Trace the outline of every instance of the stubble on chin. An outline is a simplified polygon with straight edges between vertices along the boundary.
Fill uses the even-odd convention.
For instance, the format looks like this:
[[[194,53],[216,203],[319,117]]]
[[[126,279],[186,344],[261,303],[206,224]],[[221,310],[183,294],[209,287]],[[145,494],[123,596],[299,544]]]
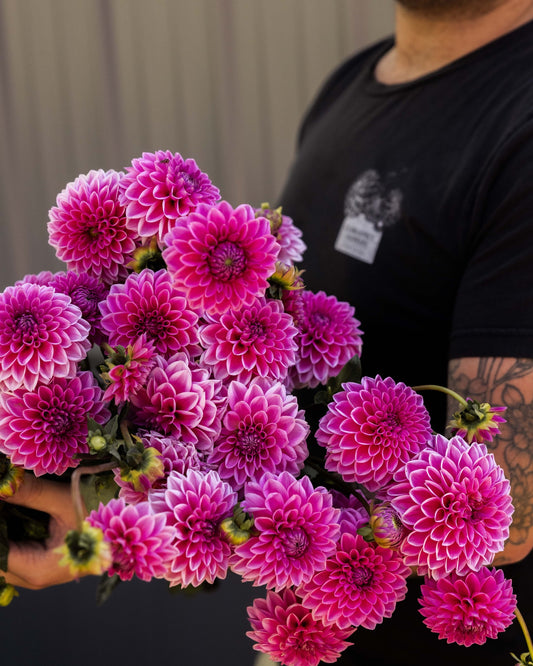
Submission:
[[[491,12],[495,8],[506,3],[509,0],[396,0],[396,3],[406,9],[428,18],[440,19],[473,19]]]

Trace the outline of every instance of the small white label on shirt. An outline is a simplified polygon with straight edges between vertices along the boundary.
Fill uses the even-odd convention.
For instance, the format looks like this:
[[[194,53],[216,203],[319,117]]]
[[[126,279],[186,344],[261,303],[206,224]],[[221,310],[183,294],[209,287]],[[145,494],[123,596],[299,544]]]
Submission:
[[[382,237],[382,232],[377,230],[373,224],[360,214],[356,216],[349,216],[345,217],[338,234],[335,244],[335,249],[342,253],[369,264],[373,263],[378,248]]]

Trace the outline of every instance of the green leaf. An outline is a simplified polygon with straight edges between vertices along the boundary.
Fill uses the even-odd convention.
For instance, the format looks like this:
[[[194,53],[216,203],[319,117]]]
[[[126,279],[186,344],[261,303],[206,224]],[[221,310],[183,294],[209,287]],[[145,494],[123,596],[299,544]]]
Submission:
[[[97,586],[96,597],[96,602],[99,607],[108,600],[111,595],[113,591],[118,585],[121,582],[119,576],[116,574],[110,576],[105,572],[100,578]]]
[[[342,390],[342,384],[349,382],[359,383],[362,377],[362,368],[359,356],[355,356],[348,361],[337,376],[329,381],[327,386],[330,393],[332,395]]]
[[[112,499],[118,496],[119,487],[114,480],[114,473],[110,471],[98,475],[88,474],[81,477],[80,484],[80,491],[86,507],[88,511],[97,509],[100,503],[106,504]]]

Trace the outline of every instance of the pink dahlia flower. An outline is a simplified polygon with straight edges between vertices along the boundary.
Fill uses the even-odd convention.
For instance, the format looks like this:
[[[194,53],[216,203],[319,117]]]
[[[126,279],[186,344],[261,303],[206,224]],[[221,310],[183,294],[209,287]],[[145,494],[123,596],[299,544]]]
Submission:
[[[106,298],[109,289],[95,278],[85,273],[78,274],[73,272],[61,272],[55,274],[50,280],[48,284],[58,292],[65,294],[71,298],[72,303],[80,308],[83,318],[89,323],[91,327],[89,335],[89,340],[97,344],[102,344],[104,341],[104,335],[101,329],[101,316],[98,304]]]
[[[444,577],[455,571],[460,575],[479,570],[483,566],[491,563],[496,553],[502,550],[509,533],[513,510],[510,493],[510,485],[502,470],[484,444],[474,443],[470,446],[458,436],[449,440],[438,434],[433,439],[430,447],[423,450],[399,471],[389,491],[392,503],[409,532],[401,547],[407,565],[418,568],[419,573],[437,579]]]
[[[303,233],[294,223],[290,217],[283,215],[281,224],[275,235],[277,240],[280,245],[280,252],[278,256],[278,260],[286,264],[297,264],[303,260],[303,255],[306,249],[306,245],[302,239]]]
[[[267,218],[255,218],[253,210],[249,205],[241,205],[234,209],[226,202],[222,201],[215,206],[200,205],[194,213],[177,221],[175,226],[164,239],[167,248],[162,252],[173,280],[186,294],[190,304],[194,309],[212,314],[221,314],[230,310],[239,310],[252,304],[258,296],[262,295],[268,286],[268,277],[274,272],[279,246],[270,232],[270,226]]]
[[[348,532],[354,534],[362,527],[368,524],[369,518],[368,511],[363,506],[356,496],[352,494],[348,497],[344,495],[340,492],[334,489],[329,490],[332,497],[333,506],[340,509],[339,525],[341,534]]]
[[[309,428],[305,420],[303,411],[298,409],[296,397],[288,395],[283,385],[260,378],[255,378],[247,385],[233,381],[228,388],[228,407],[223,419],[222,431],[208,460],[218,471],[221,477],[229,482],[235,490],[240,490],[248,480],[256,480],[265,472],[278,472],[287,471],[296,477],[302,468],[308,453],[305,441]]]
[[[347,362],[356,355],[360,356],[362,348],[362,332],[359,327],[360,322],[354,317],[354,308],[345,302],[339,301],[333,296],[328,296],[322,291],[315,293],[306,290],[302,294],[304,317],[298,321],[300,332],[297,340],[299,348],[299,359],[290,373],[295,387],[315,387],[319,384],[324,384],[332,377],[336,376]]]
[[[316,436],[319,443],[326,447],[326,469],[341,474],[345,481],[361,483],[371,492],[378,490],[390,482],[394,474],[423,448],[431,436],[430,418],[421,396],[403,383],[396,383],[390,378],[382,379],[379,375],[375,378],[363,377],[361,383],[345,383],[342,390],[334,395],[334,402],[329,405],[327,414],[322,418]]]
[[[150,495],[150,500],[153,510],[166,512],[167,523],[175,528],[176,536],[173,544],[174,556],[165,575],[171,586],[179,585],[183,587],[190,585],[196,587],[205,582],[212,583],[218,578],[222,579],[226,576],[231,548],[219,527],[222,520],[230,516],[237,501],[237,495],[226,482],[222,481],[214,470],[205,474],[196,470],[189,469],[185,476],[174,471],[168,476],[166,489],[153,491]]]
[[[160,242],[164,236],[173,226],[177,219],[190,213],[201,203],[212,205],[219,199],[219,191],[211,182],[207,175],[200,170],[193,159],[183,159],[180,154],[159,150],[154,153],[143,153],[141,158],[132,159],[132,167],[126,167],[127,174],[122,179],[123,200],[126,206],[127,224],[129,228],[145,239],[156,235]]]
[[[404,599],[407,591],[406,581],[411,570],[404,564],[400,555],[395,551],[368,543],[361,536],[347,532],[342,535],[336,552],[329,557],[324,567],[316,573],[312,579],[297,590],[302,597],[302,604],[312,610],[313,617],[327,623],[335,623],[342,629],[346,629],[361,626],[371,630],[384,619],[391,616],[398,602]]]
[[[173,286],[167,271],[163,269],[156,272],[145,268],[140,274],[132,273],[124,283],[112,285],[107,299],[99,305],[102,315],[102,327],[109,335],[109,344],[126,346],[132,344],[143,334],[154,343],[156,351],[165,357],[179,351],[184,351],[190,356],[196,355],[200,350],[198,343],[197,315],[189,308],[184,296],[179,294]]]
[[[48,286],[53,279],[54,279],[56,274],[49,271],[42,271],[36,274],[29,274],[25,275],[22,279],[15,282],[15,286],[27,283],[37,284],[43,286]]]
[[[120,489],[119,497],[123,497],[126,502],[133,504],[146,500],[150,491],[156,489],[166,488],[168,475],[173,471],[184,474],[190,469],[207,472],[208,468],[206,464],[201,458],[194,445],[185,443],[174,437],[162,435],[155,431],[146,432],[140,431],[138,433],[145,448],[152,448],[159,452],[163,464],[164,476],[152,482],[144,476],[145,486],[142,490],[135,489],[133,483],[123,480],[118,469],[115,475],[115,480]]]
[[[219,403],[216,394],[219,382],[210,378],[207,370],[194,367],[184,353],[178,353],[168,359],[157,357],[155,366],[149,375],[146,385],[130,398],[136,409],[135,420],[145,427],[176,437],[186,443],[192,443],[201,451],[210,452],[214,443],[220,432]]]
[[[454,642],[468,647],[473,644],[483,644],[487,638],[496,638],[497,634],[508,628],[513,621],[517,598],[513,594],[511,581],[505,579],[503,571],[483,568],[477,572],[471,572],[463,577],[454,574],[436,581],[427,578],[422,588],[421,608],[420,612],[424,617],[424,624],[442,639],[446,639],[448,643]]]
[[[88,452],[87,436],[88,432],[87,416],[102,424],[111,417],[104,405],[102,392],[91,372],[82,371],[72,378],[63,378],[53,379],[48,385],[38,385],[35,389],[27,391],[20,389],[13,392],[0,394],[0,450],[10,457],[13,463],[34,471],[36,477],[46,473],[60,475],[68,468],[77,466],[79,462],[76,455]]]
[[[125,349],[123,358],[113,358],[122,354],[116,354],[106,361],[110,371],[101,374],[109,384],[104,395],[105,400],[114,400],[117,405],[121,404],[127,401],[143,387],[155,363],[155,350],[152,341],[146,341],[147,336],[143,335]]]
[[[114,171],[93,170],[86,175],[81,175],[57,196],[57,205],[50,210],[48,228],[50,245],[55,248],[57,257],[67,264],[68,269],[80,273],[87,273],[107,284],[113,283],[127,275],[126,265],[132,258],[139,235],[126,227],[125,207],[119,202],[119,189],[122,175]]]
[[[288,666],[317,666],[321,663],[335,663],[343,650],[353,644],[346,641],[353,629],[343,630],[333,624],[326,624],[314,618],[309,610],[302,605],[299,599],[291,589],[285,589],[279,593],[268,591],[265,599],[255,599],[253,605],[247,609],[252,631],[247,632],[247,636],[255,642],[254,649],[267,654],[272,659]]]
[[[75,375],[78,362],[84,359],[91,346],[88,337],[90,326],[82,317],[80,309],[71,303],[71,299],[49,287],[28,283],[17,286],[7,287],[0,295],[0,381],[9,391],[22,387],[33,391],[39,382],[46,383],[53,378],[60,378]]]
[[[239,312],[231,311],[210,319],[210,323],[200,327],[200,337],[206,349],[201,358],[202,363],[213,368],[214,377],[221,379],[230,378],[246,383],[254,376],[266,377],[275,380],[282,380],[286,377],[289,367],[295,363],[297,346],[295,339],[297,332],[290,315],[285,314],[280,300],[267,300],[262,296],[249,306]]]
[[[257,482],[249,482],[245,488],[245,498],[242,504],[243,509],[253,517],[255,533],[244,543],[236,547],[230,563],[233,570],[246,581],[252,581],[254,586],[265,585],[278,591],[284,587],[301,584],[309,581],[315,572],[324,568],[327,558],[335,551],[339,530],[339,510],[333,508],[331,495],[323,488],[314,489],[308,477],[296,479],[288,472],[283,472],[278,476],[267,473]]]
[[[148,502],[128,506],[123,499],[113,499],[105,505],[101,503],[96,511],[92,511],[87,520],[92,526],[102,529],[105,540],[111,545],[112,563],[108,571],[109,575],[117,574],[122,581],[131,580],[134,575],[144,581],[150,581],[153,577],[162,578],[173,555],[172,542],[175,535],[174,528],[166,524],[166,514],[154,514]]]

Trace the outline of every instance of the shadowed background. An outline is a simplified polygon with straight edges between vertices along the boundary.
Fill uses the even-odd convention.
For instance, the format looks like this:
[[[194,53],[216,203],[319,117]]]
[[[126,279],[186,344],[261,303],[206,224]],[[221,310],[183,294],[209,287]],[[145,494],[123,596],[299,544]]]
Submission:
[[[391,31],[393,0],[0,0],[0,211],[2,259],[0,263],[0,290],[26,273],[64,269],[47,243],[46,222],[57,193],[79,174],[98,168],[120,170],[143,152],[167,149],[195,159],[231,204],[275,202],[292,158],[299,119],[325,76],[340,61],[359,48]],[[231,666],[252,664],[254,654],[248,639],[245,607],[259,592],[231,577],[212,593],[185,600],[182,594],[170,594],[162,582],[122,584],[102,608],[95,607],[95,578],[37,593],[23,591],[10,607],[0,610],[0,635],[3,664],[53,666],[169,663]]]

